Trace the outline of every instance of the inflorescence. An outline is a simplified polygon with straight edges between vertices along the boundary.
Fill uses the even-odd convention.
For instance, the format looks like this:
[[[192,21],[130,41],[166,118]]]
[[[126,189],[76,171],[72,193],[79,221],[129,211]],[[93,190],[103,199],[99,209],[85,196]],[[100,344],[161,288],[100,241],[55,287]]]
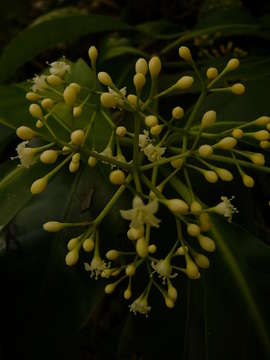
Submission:
[[[112,279],[105,287],[105,292],[110,295],[120,283],[125,283],[124,298],[129,301],[135,292],[135,299],[130,306],[130,311],[147,315],[151,309],[148,299],[152,287],[156,287],[163,297],[167,308],[174,308],[178,295],[174,281],[181,273],[192,279],[199,279],[201,271],[211,266],[207,254],[215,251],[215,241],[208,235],[211,228],[210,213],[215,213],[225,217],[230,223],[236,210],[227,196],[221,196],[221,202],[210,207],[202,203],[192,187],[192,173],[197,172],[207,183],[232,182],[235,175],[229,170],[219,165],[223,163],[235,168],[247,188],[254,187],[254,180],[245,170],[249,169],[262,170],[265,162],[264,154],[238,149],[240,139],[253,139],[262,150],[270,147],[270,117],[262,116],[247,123],[241,123],[236,127],[231,127],[232,123],[222,122],[223,130],[219,132],[216,111],[211,108],[200,117],[201,106],[209,93],[230,92],[238,96],[245,92],[245,86],[239,82],[228,87],[218,87],[225,75],[239,67],[239,59],[230,59],[220,74],[215,67],[208,68],[205,75],[199,71],[188,48],[183,46],[179,48],[179,57],[188,63],[194,71],[200,84],[201,93],[190,114],[186,116],[184,108],[178,105],[172,109],[170,118],[165,118],[157,111],[155,105],[162,97],[174,92],[184,93],[189,91],[195,82],[193,76],[183,76],[173,85],[159,93],[157,85],[162,66],[159,57],[153,56],[148,63],[144,58],[137,59],[133,81],[135,94],[127,94],[127,88],[118,89],[108,72],[96,72],[98,50],[92,45],[89,50],[89,57],[95,78],[92,89],[88,89],[80,84],[68,82],[71,65],[66,59],[49,64],[48,73],[34,77],[31,89],[25,96],[31,103],[29,110],[36,122],[36,127],[19,126],[17,136],[24,141],[18,145],[17,150],[21,165],[28,168],[39,161],[45,164],[56,164],[53,170],[33,182],[30,192],[37,194],[43,192],[51,178],[66,165],[72,174],[79,170],[81,161],[88,159],[89,171],[99,162],[110,167],[109,181],[116,187],[115,193],[95,219],[72,223],[55,221],[49,221],[43,225],[44,230],[54,233],[69,227],[78,227],[82,229],[80,234],[67,242],[66,264],[73,267],[79,260],[80,252],[91,253],[89,263],[84,263],[85,270],[96,280],[100,277]],[[125,191],[131,191],[133,199],[130,208],[121,210],[119,215],[128,222],[127,249],[111,249],[109,243],[101,246],[99,229],[110,210]],[[161,206],[175,218],[175,243],[168,242],[167,254],[159,255],[159,245],[151,231],[162,226],[162,219],[158,214]],[[98,152],[89,140],[99,111],[111,128],[111,135],[103,151]],[[71,130],[64,122],[59,123],[69,134],[68,140],[56,135],[51,124],[55,120],[53,110],[58,104],[65,104],[73,118],[75,130]],[[90,112],[87,103],[93,94],[99,97],[97,110],[92,110],[89,122],[85,128],[77,128],[76,122],[84,112]],[[144,275],[145,289],[137,295],[134,284],[137,272]],[[125,120],[115,122],[113,115],[118,112],[132,116],[131,128],[126,127]],[[31,141],[36,136],[47,142],[43,146],[33,147]],[[174,198],[165,197],[167,187],[175,194]],[[179,180],[180,174],[185,180]],[[43,127],[47,132],[40,132]]]

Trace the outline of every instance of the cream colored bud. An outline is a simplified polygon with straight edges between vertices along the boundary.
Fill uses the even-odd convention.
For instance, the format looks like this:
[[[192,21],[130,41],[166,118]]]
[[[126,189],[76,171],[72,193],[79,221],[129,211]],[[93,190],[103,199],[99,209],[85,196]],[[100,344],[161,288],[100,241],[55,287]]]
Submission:
[[[132,263],[132,264],[127,265],[125,271],[127,276],[134,276],[136,272],[136,268],[135,264]]]
[[[189,208],[188,204],[184,201],[180,199],[170,199],[166,201],[166,204],[170,211],[171,211],[174,213],[180,214],[184,215],[188,213],[189,209]]]
[[[145,125],[151,128],[152,127],[158,125],[158,120],[157,116],[153,115],[149,115],[147,116],[146,116],[144,120],[145,120]]]
[[[197,279],[201,276],[200,275],[197,265],[191,260],[190,259],[187,263],[186,268],[186,272],[187,276],[191,279]]]
[[[67,154],[71,152],[73,150],[68,146],[63,146],[62,148],[62,152],[65,154]]]
[[[152,79],[158,77],[159,74],[161,70],[161,62],[159,58],[160,57],[155,56],[151,58],[149,62],[149,71]]]
[[[125,183],[125,173],[121,170],[118,169],[111,172],[109,176],[110,182],[115,185],[121,185]]]
[[[44,126],[42,121],[41,120],[37,120],[36,125],[37,128],[42,128]]]
[[[136,251],[139,256],[143,258],[147,256],[148,254],[148,246],[145,238],[143,237],[141,238],[139,238],[136,243]]]
[[[57,86],[61,85],[64,81],[59,76],[55,75],[48,75],[46,79],[49,85],[53,86]]]
[[[270,136],[270,133],[266,130],[260,130],[256,132],[253,135],[255,139],[260,141],[269,140]]]
[[[84,106],[80,105],[73,108],[73,114],[74,118],[78,118],[82,113],[83,107]]]
[[[182,158],[178,159],[176,159],[171,161],[170,163],[172,167],[176,169],[177,168],[181,168],[184,162],[184,159]]]
[[[116,128],[116,135],[120,137],[124,137],[126,135],[127,131],[126,127],[122,126],[120,126]]]
[[[219,176],[221,180],[229,182],[233,180],[233,174],[229,171],[227,169],[221,168],[216,168],[215,170],[218,175]]]
[[[168,296],[174,301],[176,301],[178,296],[178,294],[177,290],[173,285],[169,284],[168,289]]]
[[[214,252],[216,248],[215,243],[212,239],[206,236],[200,235],[199,234],[198,240],[200,245],[202,249],[208,252]]]
[[[143,58],[139,58],[136,63],[135,65],[135,69],[136,73],[140,73],[144,75],[146,75],[148,70],[148,66],[147,61]]]
[[[152,254],[154,254],[157,250],[157,246],[153,244],[152,244],[148,246],[148,252]]]
[[[190,51],[188,47],[184,46],[181,46],[179,49],[179,56],[184,60],[187,62],[190,62],[192,60],[192,56]]]
[[[202,129],[205,129],[210,127],[215,123],[216,119],[216,112],[214,110],[210,110],[205,113],[204,114],[201,121],[201,125]]]
[[[193,201],[190,206],[190,210],[192,214],[199,215],[197,214],[201,213],[202,209],[202,207],[200,203],[196,201]]]
[[[44,191],[47,186],[48,182],[48,179],[45,177],[38,179],[32,183],[31,189],[31,193],[34,194],[38,194]]]
[[[129,94],[127,97],[128,102],[134,107],[136,107],[137,103],[137,96],[133,94]]]
[[[58,152],[55,150],[45,150],[40,156],[40,161],[46,164],[51,164],[55,163],[58,157]]]
[[[200,228],[202,232],[206,232],[210,230],[211,228],[211,224],[209,215],[205,212],[204,212],[200,214],[199,218],[200,224]]]
[[[92,236],[88,238],[87,238],[84,240],[82,245],[84,250],[84,251],[89,252],[91,252],[94,248],[95,245],[93,237]]]
[[[57,232],[61,230],[65,227],[65,224],[62,223],[57,221],[50,221],[48,222],[43,224],[43,229],[48,232]]]
[[[97,163],[97,159],[94,157],[93,156],[89,156],[88,161],[88,165],[91,167],[95,167],[96,163]]]
[[[240,61],[236,58],[233,58],[229,60],[226,66],[226,70],[231,71],[233,71],[237,69],[240,65]]]
[[[78,262],[79,258],[79,252],[77,248],[73,249],[72,251],[68,252],[65,258],[66,265],[71,266],[75,265]]]
[[[174,307],[175,306],[175,302],[168,296],[165,296],[164,298],[166,306],[170,309]]]
[[[213,67],[211,67],[207,69],[206,75],[209,80],[213,80],[214,79],[218,76],[218,72],[217,68]]]
[[[265,164],[265,158],[263,154],[259,153],[255,153],[251,155],[250,154],[250,159],[253,163],[257,165],[262,166]]]
[[[232,131],[232,136],[237,139],[239,139],[243,137],[244,133],[242,129],[239,129],[237,128]]]
[[[54,107],[54,102],[53,100],[49,98],[46,98],[42,100],[41,105],[45,110],[49,110],[52,109],[53,105]]]
[[[270,117],[268,116],[262,116],[258,118],[257,118],[255,122],[256,125],[263,126],[267,125],[270,121]]]
[[[69,165],[69,170],[72,174],[73,173],[77,172],[80,166],[80,163],[79,162],[75,162],[71,161]]]
[[[131,298],[132,294],[131,290],[129,289],[131,288],[127,288],[124,292],[124,297],[127,301],[128,300]]]
[[[94,46],[90,46],[89,50],[88,51],[88,55],[91,62],[91,65],[94,66],[95,66],[98,56],[98,51],[96,47]]]
[[[269,149],[270,147],[270,142],[268,141],[261,141],[260,143],[260,147],[263,149]]]
[[[250,188],[254,187],[255,181],[254,183],[254,179],[251,176],[244,174],[242,177],[243,184],[247,187]]]
[[[144,86],[146,81],[145,76],[141,73],[136,73],[133,78],[133,82],[137,92],[140,92]]]
[[[31,104],[29,108],[29,111],[30,113],[34,118],[41,119],[43,118],[43,113],[41,107],[37,104]]]
[[[113,284],[109,284],[105,286],[105,292],[106,294],[110,294],[113,293],[116,287],[116,283],[111,283]]]
[[[162,132],[162,128],[164,128],[160,125],[156,125],[152,127],[151,127],[150,131],[151,135],[156,136],[157,136]]]
[[[190,88],[193,84],[194,80],[194,78],[190,76],[184,76],[182,77],[178,80],[176,84],[177,84],[178,88],[180,88],[182,90],[186,90]]]
[[[100,101],[103,106],[108,108],[112,108],[116,107],[118,103],[117,98],[114,94],[108,93],[102,93],[100,97]]]
[[[63,93],[63,97],[65,102],[68,106],[73,107],[74,103],[76,102],[77,94],[76,90],[73,88],[75,87],[67,86],[64,91]]]
[[[191,236],[196,237],[200,235],[200,227],[196,224],[189,223],[187,226],[187,233]]]
[[[203,174],[206,180],[210,183],[216,183],[218,180],[218,176],[216,172],[211,170],[207,170],[203,171]]]
[[[205,269],[209,268],[210,264],[209,258],[202,254],[197,254],[194,259],[197,265],[201,268]]]
[[[245,93],[245,86],[243,84],[239,83],[235,84],[231,87],[231,89],[232,93],[237,95],[241,95]]]
[[[180,119],[184,117],[184,109],[182,107],[178,106],[174,108],[173,107],[172,113],[172,117],[175,119]]]
[[[79,237],[75,237],[77,238],[73,238],[68,241],[67,248],[70,252],[71,251],[78,245],[79,241]]]
[[[81,86],[77,83],[70,83],[68,87],[73,89],[76,93],[77,94],[80,92],[81,88]]]
[[[120,254],[119,251],[112,249],[113,250],[109,250],[106,254],[106,257],[107,259],[112,261],[117,259],[118,258]]]
[[[181,246],[177,249],[176,254],[181,256],[185,255],[186,252],[188,252],[188,248],[186,245],[185,247]]]
[[[34,92],[27,92],[26,97],[27,100],[32,101],[36,101],[41,99],[41,96]]]
[[[226,137],[222,139],[218,142],[218,143],[214,145],[214,147],[225,150],[229,150],[233,149],[236,145],[237,144],[237,140],[235,138],[231,137]]]
[[[199,146],[198,152],[200,156],[205,158],[209,157],[213,154],[213,150],[212,146],[206,144]]]
[[[144,228],[142,227],[138,228],[134,228],[132,227],[128,230],[127,235],[128,239],[132,240],[133,241],[138,239],[142,237],[143,237],[144,233]]]
[[[85,139],[85,135],[83,130],[79,129],[77,130],[76,130],[72,132],[70,137],[73,144],[78,145],[78,146],[83,144],[83,143]]]
[[[98,79],[103,85],[111,87],[113,86],[113,82],[109,74],[105,72],[99,72],[98,75]]]
[[[72,157],[72,162],[76,163],[80,162],[80,153],[75,153]]]
[[[20,139],[25,140],[30,140],[35,136],[35,132],[30,128],[25,126],[21,126],[16,129],[16,134]]]

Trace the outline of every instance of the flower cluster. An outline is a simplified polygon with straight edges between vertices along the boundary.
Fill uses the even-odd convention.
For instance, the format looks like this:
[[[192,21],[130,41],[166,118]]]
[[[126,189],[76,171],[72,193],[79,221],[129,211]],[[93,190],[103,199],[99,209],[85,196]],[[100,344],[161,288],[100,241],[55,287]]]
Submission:
[[[109,181],[117,188],[113,196],[95,219],[72,223],[51,221],[44,224],[44,230],[53,233],[69,227],[80,227],[81,234],[67,242],[66,264],[71,267],[78,262],[81,251],[91,254],[89,263],[83,263],[92,278],[114,278],[104,289],[110,295],[120,283],[128,283],[122,295],[129,301],[135,292],[135,298],[129,307],[132,312],[147,315],[151,309],[147,302],[152,287],[156,287],[162,296],[168,308],[173,308],[178,296],[176,284],[178,276],[184,275],[191,279],[199,279],[201,272],[210,266],[209,254],[215,251],[216,246],[211,234],[211,213],[225,217],[230,223],[237,210],[229,198],[222,195],[220,203],[209,206],[203,203],[193,189],[192,178],[196,172],[210,185],[219,181],[232,182],[237,172],[241,178],[244,186],[250,188],[254,186],[254,180],[246,169],[265,170],[265,159],[263,153],[241,150],[241,140],[251,140],[262,150],[270,148],[270,116],[261,116],[249,122],[238,123],[238,127],[231,127],[231,123],[223,122],[223,131],[219,131],[216,110],[210,109],[200,116],[201,106],[210,93],[229,92],[238,96],[245,92],[245,87],[241,82],[228,86],[222,86],[226,74],[237,69],[241,62],[236,58],[230,59],[221,72],[211,66],[203,75],[198,68],[189,49],[183,46],[179,48],[180,60],[187,62],[195,72],[200,83],[201,94],[188,116],[181,105],[171,108],[171,116],[166,118],[156,110],[155,103],[168,94],[189,92],[194,83],[194,77],[184,75],[168,88],[158,92],[158,80],[163,66],[159,57],[153,56],[148,62],[142,58],[137,60],[133,79],[134,93],[128,93],[126,86],[120,90],[106,71],[96,72],[98,50],[92,45],[89,50],[89,57],[95,80],[91,89],[85,88],[80,84],[68,81],[73,66],[64,59],[50,64],[47,73],[34,77],[31,89],[25,96],[31,103],[29,110],[36,123],[31,128],[23,125],[17,129],[17,136],[24,141],[16,147],[21,165],[28,168],[38,161],[48,164],[57,164],[44,176],[34,181],[30,192],[37,194],[44,191],[51,178],[66,165],[71,173],[77,172],[83,160],[92,168],[99,160],[103,166],[110,166]],[[124,192],[132,192],[132,205],[118,214],[127,221],[126,249],[111,249],[109,244],[104,249],[99,240],[99,229],[108,213]],[[92,95],[98,95],[100,104],[100,114],[111,128],[111,134],[104,149],[98,152],[90,139],[98,113],[87,106]],[[154,235],[165,221],[161,215],[160,207],[175,221],[175,232],[167,243],[167,251]],[[59,104],[65,104],[74,121],[72,128],[54,115],[54,109]],[[115,113],[131,115],[134,120],[131,126],[115,121]],[[68,138],[59,136],[54,129],[54,120],[68,133]],[[89,121],[84,127],[76,126],[84,112],[89,114]],[[137,287],[145,287],[136,295],[136,276],[139,272],[144,282]],[[38,136],[45,144],[39,147],[32,147],[32,140]],[[168,187],[175,196],[169,198],[165,195]],[[149,81],[149,91],[144,90]]]

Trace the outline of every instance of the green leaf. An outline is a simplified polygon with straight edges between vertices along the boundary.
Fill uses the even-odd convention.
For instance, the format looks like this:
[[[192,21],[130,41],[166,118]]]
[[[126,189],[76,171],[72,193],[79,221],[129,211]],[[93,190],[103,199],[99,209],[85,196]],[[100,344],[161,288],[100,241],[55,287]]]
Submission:
[[[74,41],[81,36],[92,33],[92,34],[108,31],[126,31],[131,29],[127,24],[111,17],[99,15],[73,14],[63,17],[51,18],[32,27],[26,29],[17,35],[4,50],[0,58],[0,82],[8,80],[18,68],[45,50],[55,47],[58,43],[67,41],[70,42]]]

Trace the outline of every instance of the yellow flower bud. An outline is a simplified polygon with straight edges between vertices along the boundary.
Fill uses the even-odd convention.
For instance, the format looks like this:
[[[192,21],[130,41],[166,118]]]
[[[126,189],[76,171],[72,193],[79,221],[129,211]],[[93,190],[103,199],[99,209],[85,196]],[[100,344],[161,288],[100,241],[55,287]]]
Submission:
[[[106,294],[110,294],[113,293],[116,287],[116,283],[111,283],[113,284],[109,284],[105,286],[105,292]]]
[[[189,62],[192,60],[192,56],[190,51],[188,47],[184,46],[181,46],[179,49],[179,55],[184,61]]]
[[[249,188],[252,188],[253,187],[255,183],[253,178],[250,176],[246,174],[243,174],[242,176],[242,180],[244,185]]]
[[[83,143],[85,139],[85,135],[83,130],[79,129],[77,130],[76,130],[72,132],[70,137],[73,144],[78,145],[78,146],[83,144]]]
[[[172,308],[175,306],[175,302],[168,296],[165,296],[164,298],[166,306],[171,309]]]
[[[128,265],[127,266],[125,271],[127,276],[134,276],[136,271],[136,267],[133,263]]]
[[[176,84],[177,84],[178,88],[180,88],[182,90],[186,90],[190,88],[193,84],[194,80],[194,78],[190,76],[184,76],[182,77],[178,80]]]
[[[78,118],[82,113],[83,107],[84,106],[80,105],[73,108],[73,114],[74,118]]]
[[[153,115],[149,115],[147,116],[146,116],[144,120],[145,120],[145,125],[149,127],[152,127],[158,125],[158,120],[157,116]]]
[[[40,161],[46,164],[51,164],[55,163],[58,157],[58,152],[55,150],[45,150],[40,156]]]
[[[240,63],[240,62],[237,58],[233,58],[229,60],[226,66],[226,70],[230,71],[234,71],[235,70],[239,67]]]
[[[262,166],[265,164],[265,158],[263,154],[259,153],[255,153],[251,155],[250,154],[250,159],[253,163],[257,165]]]
[[[200,235],[199,234],[198,240],[200,245],[202,249],[208,252],[214,252],[216,248],[215,243],[212,239],[206,236]]]
[[[202,207],[200,203],[196,201],[193,201],[190,206],[190,210],[192,214],[198,215],[202,210]]]
[[[117,185],[121,185],[125,183],[125,175],[123,171],[118,169],[119,170],[115,170],[110,173],[109,178],[111,183]]]
[[[149,71],[152,79],[158,77],[159,74],[161,70],[161,62],[159,58],[160,57],[155,56],[151,58],[149,62]]]
[[[260,130],[256,132],[253,135],[255,139],[260,141],[269,140],[270,136],[269,132],[266,130]]]
[[[136,107],[137,103],[137,96],[133,94],[129,94],[127,97],[128,102],[134,107]]]
[[[200,227],[196,224],[189,223],[187,226],[187,233],[191,236],[196,237],[200,235]]]
[[[41,96],[34,92],[27,92],[26,95],[26,99],[30,101],[36,101],[42,98],[41,97]]]
[[[77,172],[80,166],[80,163],[79,162],[75,162],[71,161],[69,165],[69,170],[72,174],[73,173]]]
[[[100,101],[102,105],[103,106],[109,108],[113,108],[117,106],[118,100],[117,102],[117,98],[114,94],[110,93],[105,93],[107,92],[103,93],[102,93],[100,97]]]
[[[120,254],[119,251],[112,249],[113,250],[109,250],[106,254],[106,257],[107,259],[112,261],[117,259],[118,258]]]
[[[77,95],[77,93],[73,86],[72,88],[70,85],[66,87],[63,93],[63,97],[65,102],[68,106],[72,107],[76,101]]]
[[[124,292],[124,297],[127,301],[128,300],[131,298],[132,294],[131,290],[129,289],[131,288],[127,288]]]
[[[188,248],[186,245],[185,247],[181,246],[177,249],[176,254],[181,256],[185,255],[186,252],[188,252]]]
[[[37,120],[36,125],[37,128],[42,128],[43,126],[43,122],[41,120]]]
[[[189,208],[188,204],[184,201],[180,199],[170,199],[166,201],[166,204],[170,211],[171,211],[174,213],[176,213],[184,215],[188,213],[189,209]]]
[[[173,285],[169,284],[168,287],[168,296],[174,301],[176,301],[178,296],[178,294],[177,290]]]
[[[193,261],[189,259],[187,262],[186,268],[186,272],[187,276],[191,279],[198,279],[200,276],[200,274],[197,266]]]
[[[173,107],[172,113],[172,117],[175,119],[180,119],[184,117],[184,111],[182,107],[178,106],[174,108]]]
[[[71,266],[75,265],[78,262],[79,258],[79,252],[77,248],[73,249],[72,251],[68,252],[65,258],[66,265]]]
[[[261,141],[260,143],[260,147],[263,149],[269,149],[270,147],[270,142],[268,141]]]
[[[200,224],[200,228],[202,232],[206,232],[210,230],[211,226],[211,224],[209,216],[206,212],[204,212],[200,214],[199,218]]]
[[[43,113],[41,107],[37,104],[31,104],[29,108],[29,111],[30,113],[34,118],[41,119],[43,118]]]
[[[140,238],[139,238],[136,243],[136,251],[138,255],[139,256],[143,258],[147,256],[148,254],[148,248],[147,243],[144,237]]]
[[[258,118],[257,118],[255,122],[256,125],[263,126],[267,125],[270,121],[270,117],[268,116],[262,116]]]
[[[99,72],[98,75],[98,79],[103,85],[111,87],[113,86],[113,82],[109,74],[105,72]]]
[[[144,86],[146,81],[145,76],[141,73],[136,73],[133,78],[133,82],[137,92],[140,92]]]
[[[209,110],[211,111],[207,111],[203,116],[201,121],[201,125],[202,129],[205,129],[210,127],[215,123],[216,119],[216,112],[213,110]]]
[[[211,170],[207,170],[203,171],[203,174],[206,180],[211,183],[216,183],[218,181],[218,177],[216,172]]]
[[[244,133],[242,129],[239,129],[237,128],[232,131],[232,136],[237,139],[239,139],[243,137]]]
[[[45,177],[38,179],[32,183],[31,189],[31,193],[34,194],[38,194],[44,191],[47,186],[48,182],[47,178]]]
[[[201,254],[197,254],[194,258],[195,261],[197,265],[201,268],[205,269],[209,268],[210,264],[209,260],[205,255]]]
[[[218,76],[218,72],[217,68],[213,67],[211,67],[207,69],[206,75],[209,80],[213,80],[214,79]]]
[[[176,169],[177,168],[181,168],[184,162],[184,159],[182,158],[178,159],[176,159],[171,161],[170,163],[172,167]]]
[[[148,68],[147,61],[143,58],[139,58],[136,63],[135,65],[135,69],[136,73],[143,73],[141,74],[146,75],[148,70]]]
[[[72,157],[72,162],[76,163],[80,162],[80,153],[75,153]]]
[[[97,163],[97,159],[94,157],[93,156],[89,156],[88,161],[88,165],[91,167],[95,167],[96,163]]]
[[[48,110],[52,109],[53,105],[54,107],[54,102],[53,100],[49,98],[46,98],[42,100],[41,105],[44,109],[48,111]]]
[[[122,126],[120,126],[116,128],[116,135],[120,137],[124,137],[126,135],[127,131],[126,127]]]
[[[235,84],[231,87],[231,89],[232,93],[237,95],[241,95],[245,93],[245,86],[243,84],[239,83]]]
[[[77,238],[73,238],[68,241],[67,248],[70,252],[72,250],[78,245],[79,241],[79,237],[75,237]]]
[[[128,230],[127,235],[128,239],[132,240],[133,241],[139,239],[141,237],[143,237],[144,233],[144,229],[143,227],[139,228],[134,228],[132,227]]]
[[[64,82],[59,76],[55,75],[48,75],[46,79],[49,85],[50,84],[52,86],[58,86],[62,84]]]
[[[81,86],[77,83],[70,83],[68,87],[74,90],[76,93],[77,94],[80,92],[81,88]]]
[[[158,136],[162,131],[162,126],[160,125],[154,125],[156,126],[152,126],[150,130],[151,135],[156,136]]]
[[[94,244],[95,246],[93,236],[92,236],[88,238],[87,238],[84,240],[82,245],[84,250],[84,251],[89,252],[91,252],[94,248]]]
[[[235,138],[231,137],[226,137],[222,139],[221,140],[213,146],[216,148],[217,148],[225,150],[229,150],[233,149],[236,145],[237,144],[237,140]]]
[[[61,230],[65,227],[65,224],[62,223],[57,221],[50,221],[48,222],[43,224],[43,229],[48,232],[57,232]]]
[[[213,149],[212,146],[205,144],[206,145],[201,145],[198,150],[199,155],[206,158],[206,157],[210,157],[213,153]]]
[[[98,51],[96,47],[94,46],[90,46],[89,50],[88,51],[88,55],[91,62],[91,65],[94,66],[95,66],[97,58],[98,58]]]
[[[148,252],[152,254],[154,254],[157,250],[157,249],[156,245],[152,244],[148,246]]]
[[[229,182],[233,180],[233,174],[229,171],[226,169],[220,168],[216,168],[215,170],[218,175],[219,176],[221,180]]]
[[[20,139],[25,140],[30,140],[35,136],[35,132],[30,128],[25,126],[21,126],[16,129],[16,134]]]

